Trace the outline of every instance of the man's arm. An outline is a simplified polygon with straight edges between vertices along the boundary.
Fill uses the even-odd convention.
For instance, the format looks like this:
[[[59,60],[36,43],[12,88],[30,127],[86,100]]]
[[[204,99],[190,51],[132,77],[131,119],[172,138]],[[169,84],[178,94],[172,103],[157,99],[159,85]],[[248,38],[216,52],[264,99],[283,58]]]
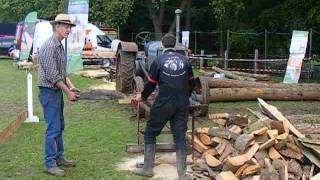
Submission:
[[[159,71],[157,62],[157,58],[151,65],[149,72],[147,76],[147,81],[144,86],[144,89],[142,93],[142,100],[147,100],[148,97],[155,89],[159,79]]]
[[[67,85],[71,91],[78,92],[80,92],[80,89],[76,88],[73,84],[69,77],[66,77],[66,81]]]
[[[69,89],[69,87],[62,81],[60,80],[55,84],[59,89],[64,90],[62,91],[66,94],[69,101],[76,101],[79,96],[74,92]]]
[[[142,93],[142,94],[137,96],[136,100],[140,101],[141,100],[147,100],[148,97],[155,89],[159,79],[159,71],[157,62],[157,58],[151,65],[149,72],[147,76],[147,81],[144,85],[144,89]]]

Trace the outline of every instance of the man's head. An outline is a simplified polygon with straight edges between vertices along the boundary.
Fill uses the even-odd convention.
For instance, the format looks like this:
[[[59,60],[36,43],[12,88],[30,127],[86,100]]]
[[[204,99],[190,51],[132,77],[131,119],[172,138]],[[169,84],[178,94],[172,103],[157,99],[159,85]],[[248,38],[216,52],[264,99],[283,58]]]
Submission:
[[[176,39],[174,35],[170,33],[168,33],[164,35],[161,40],[162,41],[162,45],[166,48],[171,48],[175,47],[176,41]]]
[[[71,28],[75,26],[76,25],[72,23],[67,14],[58,14],[55,18],[55,20],[50,22],[52,24],[54,33],[56,34],[58,38],[62,40],[64,38],[66,38],[69,34],[71,30]]]

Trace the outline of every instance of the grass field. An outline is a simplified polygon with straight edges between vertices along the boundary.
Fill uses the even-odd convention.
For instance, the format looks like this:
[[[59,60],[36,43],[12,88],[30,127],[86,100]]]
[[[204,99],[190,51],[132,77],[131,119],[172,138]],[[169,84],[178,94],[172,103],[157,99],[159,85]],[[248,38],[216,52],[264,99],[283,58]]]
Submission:
[[[139,177],[125,171],[117,171],[115,167],[117,163],[121,162],[123,158],[133,156],[125,152],[125,147],[126,143],[136,141],[135,123],[129,120],[132,114],[129,108],[119,105],[115,100],[100,100],[92,101],[82,100],[75,103],[65,101],[65,108],[66,130],[64,131],[65,149],[65,155],[69,158],[76,159],[78,163],[76,168],[66,170],[67,179],[108,179],[112,180],[117,179],[139,179]],[[37,79],[37,73],[33,72],[35,115],[39,115],[40,123],[36,124],[23,124],[14,135],[9,138],[6,142],[0,145],[0,179],[58,179],[43,173],[43,146],[44,122],[37,96],[38,91],[36,87]],[[21,70],[17,70],[9,60],[0,60],[0,130],[5,127],[19,115],[22,111],[26,111],[26,72]],[[298,114],[319,114],[320,110],[320,103],[316,101],[307,102],[303,101],[295,102],[287,102],[275,101],[270,103],[277,106],[285,115]],[[246,108],[259,109],[256,101],[240,102],[214,103],[210,104],[210,113],[215,112],[229,112],[235,114],[249,114]],[[102,84],[102,80],[94,80],[72,75],[71,78],[76,86],[85,92],[90,86]]]
[[[135,142],[135,123],[129,121],[130,114],[130,110],[123,106],[119,106],[116,101],[87,101],[83,100],[76,103],[65,101],[65,108],[66,130],[64,131],[65,149],[65,155],[69,158],[76,159],[78,163],[76,168],[66,170],[66,176],[70,179],[139,179],[139,177],[133,175],[129,172],[115,171],[115,165],[120,162],[125,157],[131,156],[125,152],[125,145],[129,142]],[[34,88],[34,94],[35,114],[39,116],[40,120],[40,124],[23,124],[14,135],[9,138],[6,142],[0,145],[0,179],[58,179],[43,173],[43,137],[45,125],[37,96],[37,88]],[[13,66],[11,61],[5,60],[0,60],[0,95],[1,99],[0,112],[0,123],[2,129],[17,117],[19,113],[26,110],[26,87],[25,83],[26,75],[26,71],[18,70]],[[102,80],[95,80],[83,78],[73,75],[71,78],[77,86],[84,90],[93,85],[103,83]],[[36,87],[37,79],[37,74],[33,72],[34,76],[34,87]]]

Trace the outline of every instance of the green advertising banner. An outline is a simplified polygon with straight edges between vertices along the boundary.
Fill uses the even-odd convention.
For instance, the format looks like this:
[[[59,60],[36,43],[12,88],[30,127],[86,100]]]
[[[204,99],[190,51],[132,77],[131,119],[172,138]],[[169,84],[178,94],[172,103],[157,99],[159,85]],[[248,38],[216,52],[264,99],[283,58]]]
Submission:
[[[28,59],[31,48],[32,47],[33,39],[34,34],[37,21],[37,12],[30,12],[25,18],[23,26],[22,36],[21,37],[21,48],[19,56],[19,61],[26,60]]]
[[[68,14],[71,20],[76,26],[72,28],[71,32],[67,40],[67,73],[70,73],[83,69],[83,61],[81,57],[81,53],[84,45],[85,37],[85,26],[88,22],[89,2],[89,0],[69,0],[68,9]]]
[[[290,47],[290,53],[286,70],[286,73],[284,78],[283,83],[298,83],[301,72],[301,69],[306,50],[308,39],[308,32],[306,31],[293,31]]]

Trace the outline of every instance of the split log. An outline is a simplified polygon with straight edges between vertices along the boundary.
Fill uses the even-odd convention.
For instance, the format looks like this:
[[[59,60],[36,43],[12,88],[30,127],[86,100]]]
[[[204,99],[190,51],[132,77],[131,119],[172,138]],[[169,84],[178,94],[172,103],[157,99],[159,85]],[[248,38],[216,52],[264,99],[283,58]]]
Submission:
[[[271,159],[273,160],[280,159],[278,158],[283,159],[284,159],[278,151],[273,147],[272,147],[270,148],[269,149],[268,154]]]
[[[306,87],[299,88],[298,86],[294,88],[285,88],[287,89],[281,88],[215,88],[209,90],[209,102],[215,102],[232,101],[255,100],[258,98],[261,98],[267,100],[282,100],[286,101],[291,100],[289,101],[296,100],[320,100],[320,88]]]
[[[315,176],[311,177],[311,180],[319,180],[320,178],[320,173],[316,174]]]
[[[268,104],[263,100],[259,98],[258,99],[260,106],[263,110],[265,112],[271,116],[271,118],[278,120],[283,122],[284,126],[289,128],[290,131],[299,138],[304,138],[305,136],[301,133],[290,123],[288,119],[283,116],[283,114],[274,106]]]
[[[210,136],[206,135],[208,134],[201,134],[203,133],[199,134],[199,138],[201,142],[205,145],[209,145],[213,143],[212,142]]]
[[[215,137],[211,138],[211,141],[214,143],[218,143],[219,144],[225,139],[218,137]]]
[[[261,135],[255,136],[255,142],[259,144],[262,144],[268,141],[269,139],[267,134],[265,134]]]
[[[216,178],[216,180],[238,180],[238,178],[232,173],[234,172],[228,171],[224,171],[220,173]]]
[[[238,177],[240,177],[244,170],[245,169],[249,166],[249,164],[245,164],[243,165],[236,171],[235,175]]]
[[[228,118],[230,115],[227,113],[215,113],[207,115],[209,116],[209,119],[219,119]]]
[[[272,166],[277,170],[281,169],[281,167],[289,165],[288,164],[285,160],[277,159],[276,159],[272,161]]]
[[[312,164],[310,170],[309,177],[312,177],[314,173],[315,166],[316,165]]]
[[[209,130],[209,128],[198,128],[197,127],[196,132],[200,134],[200,133],[203,134],[208,134]]]
[[[203,154],[205,157],[206,154],[210,154],[210,155],[214,156],[218,154],[217,150],[214,148],[210,148],[206,150],[205,150]]]
[[[255,135],[262,135],[266,133],[268,129],[267,127],[263,127],[261,128],[250,133],[250,134]]]
[[[259,165],[250,165],[243,170],[243,175],[247,175],[255,173],[260,169]]]
[[[205,150],[210,149],[202,143],[195,135],[194,137],[194,143],[193,148],[199,152],[199,153],[203,153]],[[192,135],[188,134],[187,137],[190,143],[191,141],[192,143]]]
[[[239,153],[243,153],[251,143],[253,140],[254,142],[254,136],[252,135],[247,134],[243,134],[239,136],[236,140],[234,144],[234,148],[239,151],[241,152]]]
[[[245,154],[240,155],[233,157],[232,157],[227,160],[231,165],[236,166],[240,166],[244,164],[244,163],[248,161],[252,158],[259,148],[259,146],[256,142],[252,147],[249,148]]]
[[[284,156],[289,158],[293,158],[298,160],[302,160],[303,159],[303,155],[294,151],[289,148],[283,148],[285,149],[278,150],[280,154]]]
[[[254,156],[258,163],[261,167],[265,166],[265,159],[268,158],[269,158],[269,157],[266,151],[262,150],[263,151],[258,151]]]
[[[272,138],[273,139],[270,139],[266,142],[261,145],[260,146],[260,150],[262,150],[267,149],[275,144],[276,139]]]
[[[221,165],[221,162],[213,156],[209,154],[208,153],[205,157],[206,163],[209,165],[207,166],[213,167],[217,167]]]
[[[296,141],[297,146],[299,147],[302,153],[303,154],[313,163],[319,168],[320,168],[320,162],[319,158],[312,153],[311,150],[310,150],[302,145],[299,141]]]
[[[216,148],[216,149],[219,155],[220,153],[220,155],[223,154],[224,151],[226,147],[229,142],[227,140],[223,140]]]
[[[287,165],[284,166],[279,169],[280,180],[288,180],[288,178],[289,180],[288,169]]]
[[[255,111],[249,108],[246,109],[259,119],[268,119],[268,117],[261,112],[259,111]]]
[[[233,125],[237,125],[241,127],[246,127],[248,125],[249,121],[250,120],[246,117],[238,116],[229,116],[228,121],[227,119],[227,124],[228,126]]]
[[[229,132],[230,131],[236,134],[241,134],[242,133],[242,129],[237,125],[233,125],[229,128]]]
[[[301,167],[297,161],[293,159],[291,159],[288,163],[288,172],[292,173],[300,178],[301,177],[302,177],[303,172]]]
[[[316,156],[320,157],[320,145],[305,143],[306,142],[301,142],[303,146],[304,146],[312,150]]]
[[[212,122],[219,125],[220,126],[225,126],[226,125],[226,121],[228,120],[225,119],[211,119]]]
[[[278,135],[278,130],[276,129],[270,129],[272,130],[267,130],[267,133],[270,139],[271,137],[271,139],[274,138],[275,139]]]
[[[279,180],[279,175],[278,173],[271,164],[269,159],[265,159],[265,161],[266,167],[261,170],[261,180]]]
[[[222,128],[211,128],[209,131],[209,135],[216,137],[219,137],[227,139],[236,139],[239,135],[232,132],[226,129]]]
[[[278,132],[278,134],[281,134],[285,132],[284,126],[282,121],[271,121],[270,124],[270,129],[276,129]]]
[[[228,143],[225,148],[219,159],[219,161],[223,162],[227,157],[236,151],[231,144],[232,143]]]
[[[249,134],[250,134],[255,131],[260,131],[261,129],[264,130],[268,130],[264,128],[268,127],[267,126],[267,123],[263,120],[260,119],[248,125],[244,130],[246,132]]]

